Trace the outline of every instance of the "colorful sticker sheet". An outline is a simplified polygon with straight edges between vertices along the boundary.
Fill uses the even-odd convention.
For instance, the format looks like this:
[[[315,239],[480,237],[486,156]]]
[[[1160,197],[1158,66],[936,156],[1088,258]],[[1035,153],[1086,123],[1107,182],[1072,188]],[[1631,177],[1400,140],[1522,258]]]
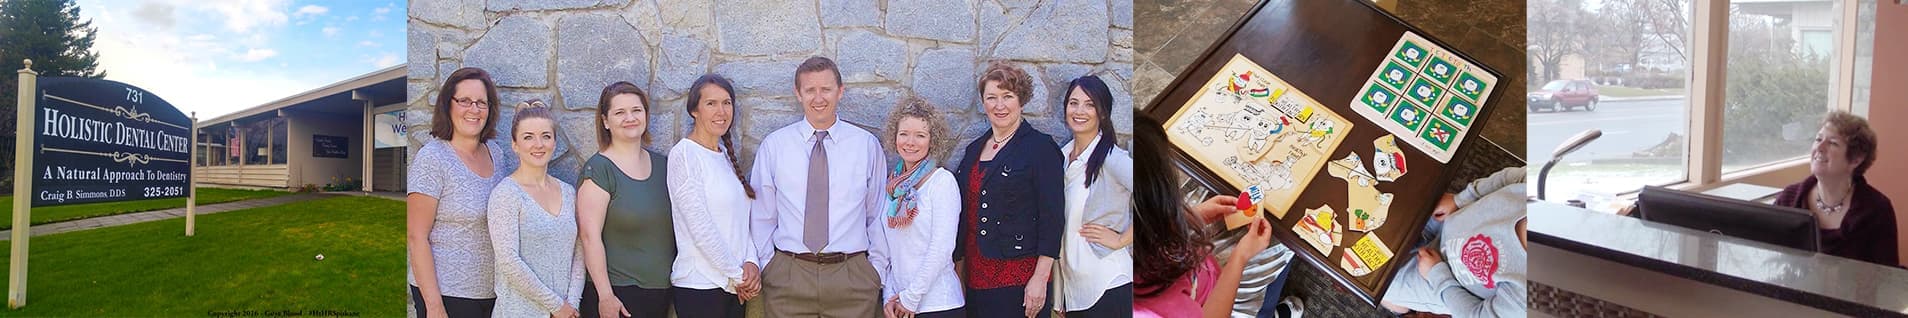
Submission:
[[[1411,32],[1406,31],[1350,103],[1355,111],[1441,163],[1448,163],[1472,128],[1476,116],[1480,115],[1490,93],[1497,88],[1498,78],[1470,61]]]
[[[1256,201],[1259,209],[1270,211],[1274,217],[1283,218],[1301,192],[1329,159],[1330,152],[1338,146],[1353,127],[1352,123],[1245,57],[1235,54],[1186,104],[1164,123],[1170,141],[1228,183],[1240,189],[1259,188],[1264,198]]]

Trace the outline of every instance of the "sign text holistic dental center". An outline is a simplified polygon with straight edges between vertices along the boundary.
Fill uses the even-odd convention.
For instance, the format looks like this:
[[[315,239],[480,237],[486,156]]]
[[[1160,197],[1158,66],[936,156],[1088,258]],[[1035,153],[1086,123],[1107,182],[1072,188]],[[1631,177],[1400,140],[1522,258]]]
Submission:
[[[123,122],[110,122],[72,115],[50,108],[44,108],[42,116],[42,135],[84,141],[185,154],[189,153],[190,139],[186,137],[167,134],[162,131],[152,131],[128,126]]]

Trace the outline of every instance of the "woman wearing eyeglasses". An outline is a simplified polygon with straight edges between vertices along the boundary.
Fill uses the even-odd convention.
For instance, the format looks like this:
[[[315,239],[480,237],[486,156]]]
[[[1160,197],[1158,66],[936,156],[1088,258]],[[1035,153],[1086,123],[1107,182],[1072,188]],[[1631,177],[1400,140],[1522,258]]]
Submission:
[[[508,148],[495,139],[497,93],[494,81],[482,69],[467,67],[452,72],[439,91],[432,117],[431,138],[422,146],[408,169],[407,226],[408,279],[416,312],[423,317],[490,317],[495,303],[493,260],[487,221],[487,202],[493,187],[517,166]]]

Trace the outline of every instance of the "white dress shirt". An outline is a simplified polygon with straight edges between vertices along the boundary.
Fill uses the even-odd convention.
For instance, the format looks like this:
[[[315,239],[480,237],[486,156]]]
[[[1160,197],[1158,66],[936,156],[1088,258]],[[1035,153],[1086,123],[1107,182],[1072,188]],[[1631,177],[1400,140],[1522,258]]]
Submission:
[[[1063,303],[1064,311],[1081,311],[1089,309],[1098,302],[1106,291],[1132,282],[1133,262],[1130,252],[1130,247],[1113,250],[1104,256],[1096,254],[1092,246],[1098,244],[1087,241],[1079,232],[1087,222],[1089,217],[1087,209],[1090,190],[1085,184],[1086,165],[1092,150],[1104,138],[1096,138],[1081,155],[1068,161],[1065,168],[1066,232],[1064,236],[1061,261]],[[1095,184],[1120,182],[1108,172],[1123,168],[1130,172],[1130,158],[1127,152],[1116,147],[1108,152]],[[1091,211],[1095,213],[1131,213],[1130,199],[1121,201],[1126,203],[1126,211]],[[1062,152],[1070,154],[1077,139],[1062,146]]]
[[[926,167],[935,169],[922,183],[917,191],[917,214],[910,225],[899,228],[885,228],[887,245],[893,249],[891,274],[894,281],[884,289],[884,300],[898,293],[901,305],[913,312],[922,313],[943,311],[963,307],[965,303],[959,279],[952,266],[952,253],[958,241],[957,235],[960,224],[961,200],[958,184],[950,172],[936,167]]]
[[[667,183],[671,201],[672,219],[678,253],[671,269],[671,286],[695,289],[718,289],[735,294],[734,285],[743,280],[742,265],[746,262],[764,263],[757,261],[749,230],[749,217],[750,202],[725,153],[710,150],[685,137],[669,150]]]
[[[867,251],[869,260],[884,282],[888,281],[888,261],[885,241],[872,239],[881,237],[885,223],[881,214],[885,208],[886,162],[880,142],[872,133],[837,119],[828,129],[828,137],[821,141],[828,154],[828,242],[822,251],[811,251],[803,241],[806,218],[807,183],[810,152],[816,141],[813,135],[817,130],[806,121],[799,121],[774,131],[764,137],[757,149],[750,180],[757,193],[752,212],[752,233],[755,238],[758,259],[770,260],[777,249],[794,253],[850,253]]]

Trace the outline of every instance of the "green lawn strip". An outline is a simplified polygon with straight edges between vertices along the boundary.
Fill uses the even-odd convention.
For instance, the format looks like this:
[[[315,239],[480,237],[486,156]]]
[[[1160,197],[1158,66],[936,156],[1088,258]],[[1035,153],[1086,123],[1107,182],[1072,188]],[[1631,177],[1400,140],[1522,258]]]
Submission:
[[[321,199],[200,216],[195,237],[183,237],[184,219],[172,219],[36,237],[31,240],[27,306],[19,310],[0,310],[0,316],[207,316],[212,314],[251,311],[261,314],[289,311],[310,316],[321,310],[353,312],[366,317],[404,316],[404,202],[381,198],[348,196]],[[314,260],[321,253],[325,260]]]
[[[1685,95],[1685,90],[1681,88],[1653,89],[1647,89],[1616,86],[1596,86],[1600,95],[1611,97],[1635,97]]]
[[[65,205],[32,208],[31,223],[37,225],[95,217],[185,207],[185,198],[167,198],[114,202]],[[200,206],[241,200],[267,198],[291,194],[290,192],[271,190],[253,190],[210,188],[198,188],[197,201]],[[12,228],[12,196],[0,196],[0,217],[5,217],[0,222],[0,230]]]

